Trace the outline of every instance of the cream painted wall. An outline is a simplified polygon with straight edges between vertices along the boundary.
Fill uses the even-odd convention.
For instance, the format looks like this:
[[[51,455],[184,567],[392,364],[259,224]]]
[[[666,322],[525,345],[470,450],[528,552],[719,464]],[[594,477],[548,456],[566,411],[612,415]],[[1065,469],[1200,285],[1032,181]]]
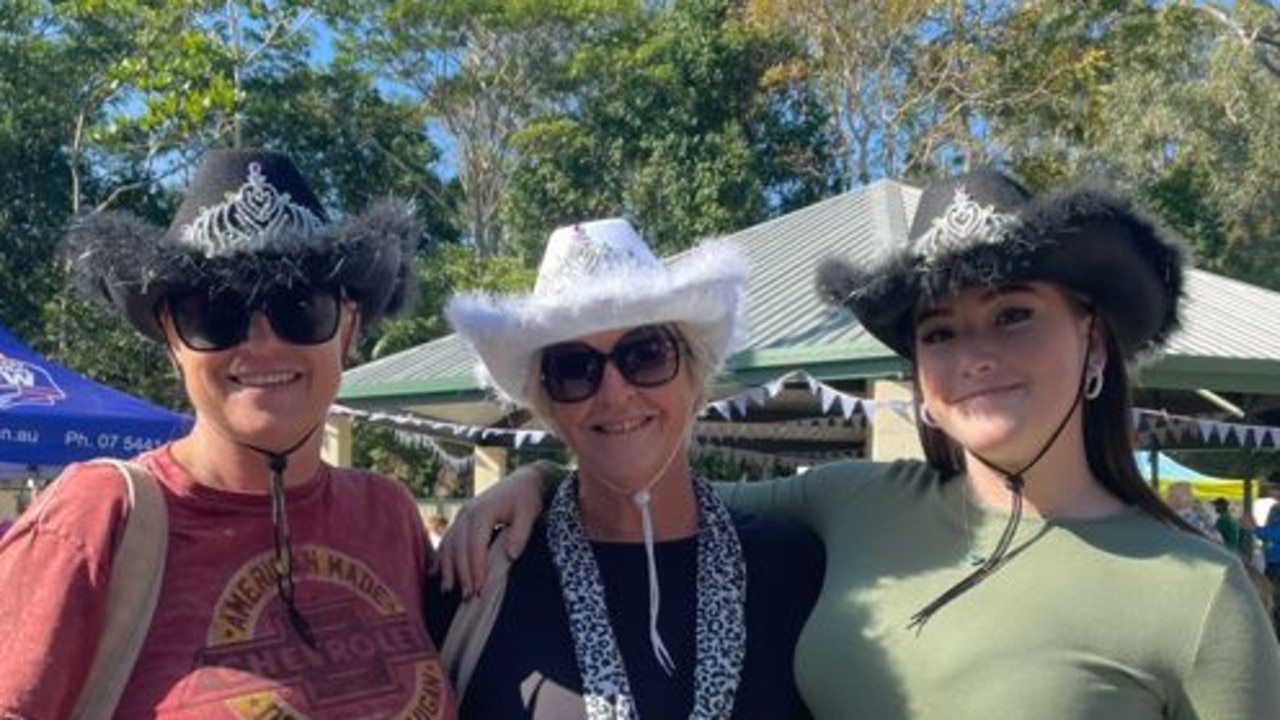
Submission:
[[[870,436],[868,440],[868,457],[873,460],[882,461],[901,459],[922,459],[923,455],[914,420],[904,418],[891,410],[883,409],[876,413],[874,421],[870,423]],[[890,400],[912,400],[913,394],[910,381],[877,380],[872,382],[872,398],[879,403]]]
[[[324,440],[322,444],[322,458],[331,465],[338,467],[348,467],[352,466],[353,450],[353,441],[352,434],[353,420],[350,416],[330,415],[327,419],[324,429]]]
[[[474,494],[479,494],[502,478],[507,471],[507,466],[509,450],[503,447],[494,447],[476,446],[473,452],[474,462]]]

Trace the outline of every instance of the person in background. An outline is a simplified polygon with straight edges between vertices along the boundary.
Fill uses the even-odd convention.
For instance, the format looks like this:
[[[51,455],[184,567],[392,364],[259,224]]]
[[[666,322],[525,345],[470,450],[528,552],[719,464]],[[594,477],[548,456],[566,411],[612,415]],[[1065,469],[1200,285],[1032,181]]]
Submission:
[[[1268,509],[1265,524],[1254,528],[1252,533],[1263,543],[1265,560],[1265,575],[1271,582],[1274,592],[1273,597],[1280,598],[1280,477],[1273,475],[1263,487],[1267,497],[1273,501]],[[1272,620],[1278,636],[1280,638],[1280,603],[1276,604]]]
[[[739,338],[746,263],[734,245],[708,242],[664,266],[627,220],[606,219],[561,228],[551,234],[533,293],[523,296],[462,295],[451,300],[446,316],[482,359],[484,376],[512,405],[530,410],[564,442],[577,460],[577,470],[559,488],[524,557],[511,568],[504,586],[500,609],[474,669],[458,681],[462,714],[469,718],[756,718],[772,720],[810,717],[795,688],[791,665],[796,638],[818,591],[822,570],[821,546],[802,526],[730,513],[706,481],[695,474],[688,457],[695,418],[705,401],[705,385]],[[441,617],[437,638],[449,623]]]
[[[1167,490],[1166,501],[1169,507],[1173,509],[1184,522],[1206,537],[1212,540],[1217,540],[1221,538],[1216,530],[1212,519],[1207,511],[1194,495],[1191,485],[1188,481],[1178,481],[1171,484]]]
[[[1212,502],[1216,515],[1214,526],[1216,532],[1225,546],[1237,552],[1241,551],[1241,527],[1233,517],[1230,502],[1224,498],[1215,498]]]
[[[407,306],[420,227],[409,204],[387,200],[340,224],[332,224],[292,162],[281,154],[257,151],[212,151],[206,155],[168,231],[117,212],[93,215],[77,224],[70,239],[72,270],[83,290],[167,350],[195,413],[190,434],[134,459],[142,482],[157,482],[168,521],[167,548],[158,600],[118,704],[91,708],[97,715],[127,718],[354,717],[456,718],[454,699],[420,609],[432,552],[414,501],[401,483],[369,472],[331,467],[321,459],[322,428],[360,331]],[[0,543],[0,717],[44,719],[71,717],[106,628],[109,585],[125,520],[125,485],[113,464],[91,462],[71,466],[43,493]]]
[[[797,645],[796,673],[803,697],[817,718],[1086,720],[1096,719],[1280,718],[1280,647],[1257,630],[1266,625],[1266,613],[1241,559],[1195,532],[1158,498],[1141,477],[1132,455],[1129,362],[1158,350],[1177,328],[1183,289],[1181,246],[1123,197],[1089,183],[1037,198],[1008,176],[988,169],[933,182],[921,194],[907,246],[873,262],[829,260],[819,273],[823,295],[851,310],[865,329],[912,364],[924,461],[833,463],[792,478],[723,487],[731,507],[801,520],[818,532],[828,550],[824,588]],[[483,548],[465,533],[471,525],[514,519],[513,530],[541,506],[542,469],[527,467],[463,510],[454,543],[444,542],[445,578],[471,584],[483,568]]]
[[[441,539],[447,530],[449,523],[448,517],[441,513],[435,512],[428,516],[426,520],[426,525],[429,537],[433,547],[437,547]]]

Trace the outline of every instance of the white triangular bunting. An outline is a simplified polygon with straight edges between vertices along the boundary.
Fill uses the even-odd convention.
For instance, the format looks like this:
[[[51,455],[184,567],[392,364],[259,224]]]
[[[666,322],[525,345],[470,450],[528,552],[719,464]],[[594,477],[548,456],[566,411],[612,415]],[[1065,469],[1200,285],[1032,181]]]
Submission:
[[[776,378],[763,386],[769,398],[776,397],[782,389],[788,376],[784,375]]]
[[[807,384],[810,394],[811,395],[816,397],[818,393],[818,387],[820,383],[817,379],[807,373],[802,373],[801,376]]]
[[[873,400],[865,400],[860,403],[860,408],[867,422],[870,423],[874,422],[878,408],[878,403]]]
[[[833,389],[825,385],[821,385],[818,398],[821,412],[825,414],[829,413],[832,405],[837,398],[838,393]]]
[[[1197,422],[1199,435],[1199,439],[1204,440],[1210,439],[1212,434],[1212,422],[1207,420],[1199,420]]]
[[[860,403],[858,399],[851,396],[842,394],[839,399],[841,412],[841,416],[846,419],[851,419],[853,415],[857,412]]]

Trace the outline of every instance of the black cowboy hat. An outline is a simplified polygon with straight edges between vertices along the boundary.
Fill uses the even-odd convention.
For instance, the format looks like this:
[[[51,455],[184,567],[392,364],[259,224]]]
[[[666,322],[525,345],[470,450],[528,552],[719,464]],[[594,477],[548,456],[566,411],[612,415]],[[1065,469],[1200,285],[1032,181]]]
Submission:
[[[164,341],[156,313],[160,301],[169,295],[191,289],[234,290],[251,297],[279,286],[337,286],[358,303],[363,324],[370,327],[384,316],[404,311],[411,302],[414,275],[412,263],[421,228],[411,203],[390,199],[378,201],[361,215],[333,224],[288,156],[259,150],[218,150],[206,154],[169,228],[163,230],[125,212],[102,212],[78,219],[69,231],[68,244],[73,279],[82,292],[124,316],[143,336]]]
[[[853,311],[865,329],[904,358],[913,358],[913,327],[915,314],[923,304],[948,296],[965,287],[1040,280],[1054,282],[1087,300],[1107,322],[1126,359],[1160,347],[1178,326],[1178,305],[1183,292],[1183,249],[1180,241],[1121,194],[1093,182],[1037,197],[1005,175],[988,168],[928,184],[921,195],[906,248],[897,249],[878,263],[860,267],[841,259],[826,259],[818,273],[819,291],[828,299]]]

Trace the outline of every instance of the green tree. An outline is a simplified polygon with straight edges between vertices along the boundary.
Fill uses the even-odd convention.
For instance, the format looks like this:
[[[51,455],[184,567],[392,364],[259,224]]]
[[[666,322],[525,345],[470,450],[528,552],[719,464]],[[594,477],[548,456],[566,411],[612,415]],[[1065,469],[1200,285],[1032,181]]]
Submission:
[[[425,107],[452,144],[452,162],[461,190],[457,221],[467,241],[486,257],[501,254],[509,249],[498,211],[506,194],[515,158],[513,140],[516,131],[561,102],[557,89],[564,59],[582,39],[635,3],[619,0],[481,0],[352,0],[344,17],[342,50],[348,61],[365,63]]]
[[[485,257],[469,246],[458,244],[441,244],[431,248],[419,262],[419,276],[422,280],[417,311],[411,318],[390,320],[371,346],[367,348],[365,356],[374,359],[413,347],[448,334],[452,331],[443,318],[444,306],[455,292],[466,291],[499,293],[528,292],[534,281],[534,272],[514,256]]]
[[[456,242],[459,230],[450,222],[456,192],[434,170],[441,153],[428,135],[426,114],[418,104],[390,98],[375,86],[375,79],[349,67],[321,68],[297,62],[287,73],[248,80],[243,108],[243,138],[246,145],[281,149],[293,158],[327,206],[346,212],[357,212],[381,196],[393,195],[413,200],[429,227],[423,241]]]
[[[802,87],[769,72],[799,51],[787,38],[745,22],[740,3],[723,0],[697,0],[634,15],[627,22],[584,43],[572,58],[569,76],[575,101],[563,110],[532,122],[515,137],[519,160],[502,214],[511,236],[528,258],[536,258],[550,229],[576,219],[621,213],[636,218],[651,243],[662,254],[685,248],[697,239],[742,228],[776,213],[814,201],[829,189],[830,165],[822,124],[825,118]]]
[[[55,242],[68,209],[70,184],[63,152],[64,137],[58,132],[64,118],[62,108],[72,101],[71,92],[63,79],[75,70],[60,39],[41,34],[38,4],[24,0],[0,5],[0,99],[0,183],[0,298],[0,322],[23,338],[34,338],[41,332],[40,311],[43,301],[52,296],[62,281]]]
[[[989,116],[1014,165],[1040,185],[1083,174],[1102,174],[1137,192],[1190,240],[1199,266],[1273,287],[1280,287],[1277,207],[1280,189],[1280,83],[1248,43],[1224,42],[1221,19],[1203,4],[1097,0],[1084,4],[1031,4],[1011,15],[1002,37],[1000,71],[989,78],[998,87],[1024,87],[1045,79],[1048,67],[1073,67],[1049,96],[1031,105],[1006,107]],[[1244,24],[1260,10],[1255,3],[1240,3],[1237,9]]]
[[[55,358],[95,378],[174,406],[182,398],[162,352],[138,340],[124,324],[76,300],[65,286],[58,245],[66,225],[76,213],[115,209],[133,211],[162,226],[171,216],[186,175],[205,148],[245,142],[292,152],[338,216],[362,208],[373,196],[389,192],[413,198],[430,222],[424,244],[458,237],[449,221],[457,190],[434,173],[439,151],[429,138],[420,107],[386,98],[371,78],[347,67],[325,67],[312,51],[321,25],[316,3],[182,1],[173,3],[21,0],[0,7],[0,128],[0,271],[4,272],[0,317]]]

